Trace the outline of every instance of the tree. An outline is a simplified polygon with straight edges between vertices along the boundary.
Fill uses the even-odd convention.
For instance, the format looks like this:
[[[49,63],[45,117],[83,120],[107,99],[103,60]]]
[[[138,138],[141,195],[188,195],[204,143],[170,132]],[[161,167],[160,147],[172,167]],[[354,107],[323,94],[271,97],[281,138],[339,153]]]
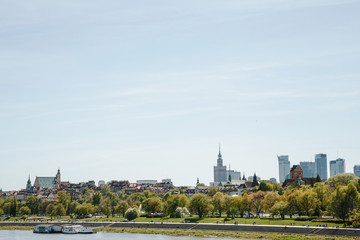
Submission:
[[[129,208],[125,213],[125,218],[129,220],[129,221],[133,221],[132,220],[137,218],[139,214],[137,209],[135,208]]]
[[[273,185],[269,183],[267,183],[263,181],[261,182],[260,183],[260,184],[258,188],[259,191],[273,191]]]
[[[114,217],[117,204],[118,204],[119,200],[113,193],[109,192],[108,192],[106,196],[106,199],[107,197],[110,201],[110,205],[112,217]]]
[[[108,197],[104,199],[101,204],[100,207],[101,212],[107,216],[107,218],[108,218],[111,212],[111,201]]]
[[[262,208],[266,211],[269,211],[274,205],[274,204],[280,200],[280,195],[278,193],[274,192],[269,192],[265,195],[264,199],[261,204],[262,204]]]
[[[262,201],[263,201],[266,195],[266,192],[260,191],[257,192],[252,194],[251,193],[250,197],[252,204],[252,208],[256,213],[257,216],[260,217],[260,213],[264,210],[262,208],[263,206]]]
[[[23,215],[27,215],[31,214],[31,210],[26,206],[22,206],[19,210],[20,214]]]
[[[303,212],[307,215],[305,216],[312,216],[315,212],[316,209],[318,205],[318,201],[316,197],[316,193],[309,189],[302,192],[299,197],[299,202],[302,212]]]
[[[64,206],[62,205],[64,204],[57,204],[55,207],[54,211],[55,213],[54,215],[59,217],[61,220],[61,216],[62,216],[66,215],[66,211]]]
[[[323,212],[324,212],[327,210],[329,203],[331,194],[330,193],[329,185],[327,185],[322,182],[319,182],[315,183],[313,190],[316,194],[316,198],[318,201],[318,206],[317,204],[318,209],[316,209],[314,215],[317,216],[322,216]]]
[[[174,195],[171,195],[169,196],[164,204],[164,212],[166,216],[170,215],[170,217],[174,217],[175,212],[178,207],[182,207],[180,208],[186,207],[189,203],[188,197],[186,195],[182,194],[178,194]]]
[[[88,203],[83,203],[83,204],[76,206],[75,211],[74,211],[77,216],[79,216],[79,218],[83,218],[87,215],[91,214],[95,212],[95,208],[92,204]]]
[[[348,184],[353,183],[354,185],[357,184],[359,178],[357,177],[352,173],[344,173],[342,174],[338,174],[329,178],[326,182],[332,189],[336,189],[337,185],[339,184],[343,186],[347,186]]]
[[[211,202],[209,197],[204,194],[200,193],[196,194],[190,199],[190,211],[193,213],[197,213],[199,217],[200,218],[201,218],[210,211],[212,207]]]
[[[98,191],[97,192],[96,191],[92,197],[91,201],[94,206],[96,206],[100,205],[100,204],[102,200],[102,193]]]
[[[4,202],[3,209],[5,214],[7,215],[11,215],[12,203],[10,202],[6,202],[5,204]]]
[[[46,210],[46,214],[51,217],[51,221],[53,217],[56,216],[55,209],[55,205],[51,203],[52,204],[47,205]]]
[[[215,186],[211,187],[208,191],[208,195],[211,196],[215,195],[218,191],[219,193],[221,189],[219,186]]]
[[[160,211],[162,206],[161,203],[160,199],[155,197],[145,199],[142,203],[142,208],[146,211],[144,212],[151,213],[155,213]]]
[[[18,209],[18,205],[16,196],[14,193],[13,201],[12,199],[11,206],[10,215],[14,217],[17,215]]]
[[[241,203],[243,212],[248,212],[248,214],[249,216],[252,209],[252,202],[250,196],[246,193],[241,196]]]
[[[71,203],[71,199],[70,194],[64,191],[59,191],[58,194],[57,199],[58,203],[62,205],[65,210],[65,212],[66,212],[68,208],[70,203]],[[57,216],[59,216],[58,214]]]
[[[281,201],[277,201],[269,210],[272,216],[273,217],[277,215],[280,215],[283,220],[288,213],[288,206],[287,202],[280,200]]]
[[[108,184],[104,184],[100,186],[100,191],[104,197],[105,196],[106,196],[109,191],[110,193],[110,186]]]
[[[120,201],[117,206],[116,208],[116,212],[121,214],[124,218],[126,212],[129,207],[128,203],[125,201]]]
[[[25,205],[30,209],[32,214],[38,214],[40,209],[40,205],[42,201],[41,199],[34,196],[30,196],[26,201]]]
[[[222,213],[225,209],[225,194],[220,192],[218,192],[213,196],[212,201],[212,203],[214,207],[214,211],[216,211],[218,212],[220,217],[221,217]]]
[[[315,182],[317,183],[322,182],[321,178],[319,174],[317,174]]]
[[[350,216],[350,212],[359,207],[359,193],[358,193],[354,184],[351,183],[346,187],[339,185],[337,186],[336,191],[332,194],[331,198],[330,207],[330,212],[335,216],[340,218],[344,220]]]
[[[240,214],[241,217],[243,217],[245,211],[243,206],[242,203],[242,196],[235,196],[237,197],[233,197],[232,200],[231,204],[234,209],[235,213],[233,214]]]

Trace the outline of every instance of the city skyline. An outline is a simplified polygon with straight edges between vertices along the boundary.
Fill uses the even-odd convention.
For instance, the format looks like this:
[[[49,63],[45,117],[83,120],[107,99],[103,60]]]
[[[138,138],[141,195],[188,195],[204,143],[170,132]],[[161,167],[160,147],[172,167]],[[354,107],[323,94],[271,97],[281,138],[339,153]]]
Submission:
[[[0,10],[0,134],[0,188],[7,190],[23,188],[28,176],[47,176],[55,169],[62,169],[64,180],[74,182],[125,179],[132,181],[138,179],[171,178],[176,185],[194,185],[197,177],[206,184],[213,181],[213,167],[216,161],[218,143],[221,142],[223,158],[234,168],[251,176],[255,172],[263,179],[278,178],[277,155],[289,155],[292,163],[313,160],[314,154],[324,152],[330,161],[339,157],[346,159],[346,172],[352,172],[353,166],[360,163],[359,135],[360,109],[360,56],[359,1],[345,0],[309,0],[294,2],[275,0],[258,3],[250,0],[221,2],[215,1],[148,2],[109,1],[105,3],[81,0],[76,2],[67,0],[55,2],[40,1],[36,3],[21,0],[4,2]]]

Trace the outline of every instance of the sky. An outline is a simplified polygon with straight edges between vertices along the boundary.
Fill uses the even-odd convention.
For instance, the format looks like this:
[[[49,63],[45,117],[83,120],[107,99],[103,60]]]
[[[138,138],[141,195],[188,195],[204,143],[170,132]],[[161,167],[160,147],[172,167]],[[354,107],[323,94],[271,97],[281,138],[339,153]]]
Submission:
[[[288,1],[283,0],[173,1],[92,1],[3,0],[0,9],[0,187],[4,190],[18,190],[24,188],[29,174],[33,183],[36,176],[54,176],[60,167],[63,181],[79,182],[92,180],[96,181],[154,179],[171,178],[175,185],[195,185],[197,177],[206,184],[213,181],[213,167],[216,163],[219,142],[221,146],[224,164],[249,176],[255,173],[263,179],[278,178],[277,155],[289,155],[291,165],[304,161],[313,161],[316,153],[326,153],[329,160],[344,158],[347,172],[352,172],[354,164],[360,164],[359,131],[360,113],[360,1],[338,0],[310,0]]]

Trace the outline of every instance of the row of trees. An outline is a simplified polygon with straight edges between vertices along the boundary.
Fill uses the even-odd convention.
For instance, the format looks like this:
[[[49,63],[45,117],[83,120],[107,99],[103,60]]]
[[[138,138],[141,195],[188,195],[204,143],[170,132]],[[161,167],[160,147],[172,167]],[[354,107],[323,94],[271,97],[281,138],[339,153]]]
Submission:
[[[137,217],[140,210],[149,214],[161,212],[164,216],[175,217],[180,217],[187,213],[195,214],[200,217],[207,216],[214,216],[241,217],[248,215],[259,217],[265,212],[270,213],[272,217],[279,216],[283,218],[287,215],[291,217],[296,214],[302,216],[319,216],[328,215],[343,219],[349,218],[352,212],[360,206],[359,190],[360,186],[358,179],[351,175],[342,174],[329,179],[326,183],[318,182],[313,187],[305,185],[290,187],[285,191],[277,184],[272,184],[265,182],[261,182],[260,186],[250,191],[244,191],[241,196],[231,197],[221,192],[219,187],[211,188],[207,194],[196,194],[190,198],[177,190],[163,194],[158,194],[148,191],[127,195],[122,191],[115,193],[111,192],[108,185],[103,185],[100,191],[94,191],[90,189],[85,189],[80,199],[76,201],[71,201],[70,195],[63,191],[58,192],[57,200],[49,202],[32,196],[18,206],[16,198],[0,199],[0,215],[5,214],[13,216],[33,214],[37,215],[46,214],[52,218],[67,215],[76,216],[80,218],[96,213],[100,213],[108,217],[118,215],[130,218]]]

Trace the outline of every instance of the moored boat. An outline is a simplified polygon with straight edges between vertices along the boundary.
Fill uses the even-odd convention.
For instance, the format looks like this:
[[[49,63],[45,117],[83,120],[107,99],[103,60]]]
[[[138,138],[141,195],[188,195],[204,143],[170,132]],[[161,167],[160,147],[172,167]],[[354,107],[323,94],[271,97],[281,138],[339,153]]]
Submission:
[[[36,233],[61,233],[62,231],[62,230],[61,226],[50,224],[43,224],[35,226],[33,232]]]

